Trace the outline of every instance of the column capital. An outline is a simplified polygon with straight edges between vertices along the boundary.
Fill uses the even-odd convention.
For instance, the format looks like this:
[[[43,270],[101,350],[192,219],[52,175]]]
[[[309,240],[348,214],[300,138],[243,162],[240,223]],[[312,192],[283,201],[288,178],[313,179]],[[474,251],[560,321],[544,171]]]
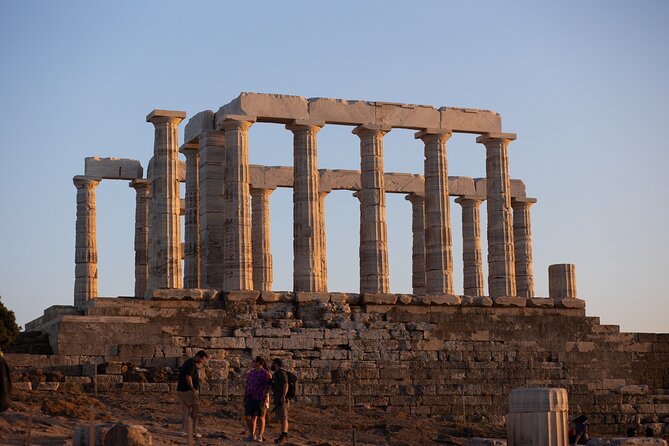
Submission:
[[[427,143],[429,141],[446,142],[452,135],[452,131],[447,129],[426,128],[419,131],[414,134],[414,139],[420,139]]]
[[[373,124],[362,124],[355,127],[352,131],[352,133],[360,137],[360,138],[377,136],[378,135],[383,136],[391,130],[390,126],[377,125]]]
[[[275,191],[275,188],[250,188],[250,192],[251,196],[260,196],[264,195],[268,196],[273,192]]]
[[[294,120],[286,124],[285,128],[295,133],[306,131],[311,131],[316,133],[325,125],[325,121],[305,120]]]
[[[476,139],[476,142],[484,144],[496,142],[503,142],[507,143],[512,141],[516,139],[517,135],[514,133],[490,132],[479,135]]]
[[[528,208],[533,204],[537,202],[537,198],[521,197],[512,197],[511,200],[511,204],[513,208]]]
[[[135,179],[129,182],[129,187],[133,188],[137,190],[141,189],[145,189],[149,188],[151,183],[150,180],[146,179]]]
[[[218,122],[218,128],[225,130],[246,130],[251,127],[252,124],[256,122],[257,118],[255,116],[245,115],[237,115],[229,114],[224,116],[223,120]]]
[[[179,152],[183,154],[187,157],[192,155],[195,153],[199,152],[199,142],[195,143],[186,143],[182,145],[179,149]]]
[[[94,188],[101,182],[102,178],[78,175],[73,178],[73,182],[77,189],[90,188]]]
[[[168,123],[179,124],[186,116],[186,112],[182,111],[166,110],[155,109],[146,116],[146,122],[150,122],[156,125],[163,123]]]
[[[410,193],[405,196],[405,199],[413,204],[420,203],[425,201],[425,196],[414,193]]]
[[[485,202],[485,197],[484,197],[469,195],[458,196],[454,201],[464,207],[467,206],[480,205],[484,200]]]

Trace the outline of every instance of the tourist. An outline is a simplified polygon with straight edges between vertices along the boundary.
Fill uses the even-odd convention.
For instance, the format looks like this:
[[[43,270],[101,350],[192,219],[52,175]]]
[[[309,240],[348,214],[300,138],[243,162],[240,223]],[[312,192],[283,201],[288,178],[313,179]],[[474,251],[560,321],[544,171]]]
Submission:
[[[254,359],[252,370],[246,375],[246,388],[244,396],[244,412],[249,434],[245,441],[255,441],[264,442],[265,420],[265,416],[266,410],[265,401],[268,394],[271,381],[271,374],[266,370],[267,366],[264,359],[259,356]]]
[[[271,369],[273,373],[273,393],[275,409],[275,413],[281,424],[281,434],[275,439],[275,443],[283,443],[288,441],[288,420],[289,400],[288,396],[289,384],[288,373],[283,368],[283,361],[277,358],[272,361]]]
[[[208,354],[204,351],[200,349],[195,356],[185,361],[181,366],[179,376],[177,388],[177,393],[182,405],[182,430],[184,435],[188,435],[188,428],[189,418],[192,422],[192,433],[198,439],[202,435],[196,432],[196,425],[199,409],[198,393],[199,389],[198,365],[204,365],[208,359]]]
[[[580,415],[572,421],[572,422],[569,434],[569,443],[573,445],[580,444],[586,444],[589,440],[587,423],[588,417],[585,415]]]
[[[11,390],[12,386],[11,381],[11,376],[9,366],[6,360],[4,359],[2,351],[0,349],[0,412],[6,411],[9,407],[11,398]]]

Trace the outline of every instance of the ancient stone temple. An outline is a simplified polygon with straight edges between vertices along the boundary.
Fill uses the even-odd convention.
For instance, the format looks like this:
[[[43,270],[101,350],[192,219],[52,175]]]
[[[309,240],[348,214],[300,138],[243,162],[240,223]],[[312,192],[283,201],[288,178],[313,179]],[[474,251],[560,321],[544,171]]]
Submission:
[[[549,297],[535,297],[532,257],[531,206],[538,200],[527,196],[524,182],[509,177],[508,149],[516,135],[504,131],[500,114],[484,110],[264,94],[244,93],[214,112],[209,110],[194,114],[185,125],[181,145],[177,136],[186,112],[154,109],[147,117],[155,132],[153,157],[148,161],[146,176],[139,160],[87,157],[84,174],[75,177],[77,211],[73,305],[52,307],[26,328],[47,333],[56,355],[45,360],[53,364],[132,362],[147,367],[176,366],[195,350],[207,349],[213,357],[206,372],[204,394],[240,395],[241,376],[251,356],[282,357],[301,375],[300,399],[320,406],[369,405],[396,412],[457,417],[464,420],[503,424],[509,392],[516,387],[562,387],[568,390],[570,411],[589,414],[593,429],[602,433],[624,432],[629,423],[655,423],[661,432],[669,410],[661,389],[669,389],[669,335],[621,333],[617,326],[601,325],[598,318],[585,316],[585,302],[577,294],[574,264],[558,264],[549,266]],[[134,298],[111,298],[98,296],[95,189],[102,181],[123,180],[136,190]],[[349,189],[360,202],[359,294],[328,290],[327,242],[324,213],[329,192]],[[386,194],[403,194],[412,207],[412,294],[396,294],[389,286]],[[273,290],[269,203],[276,188],[293,188],[293,290]],[[248,136],[256,122],[279,124],[293,135],[293,166],[248,165]],[[328,170],[318,164],[318,133],[325,124],[351,127],[351,143],[360,146],[360,170]],[[423,173],[392,173],[384,171],[383,136],[397,129],[412,129],[425,146]],[[486,151],[486,178],[473,178],[448,175],[448,141],[453,133],[472,134],[472,145]],[[462,255],[464,295],[454,293],[453,255]],[[480,208],[484,202],[487,215],[487,247],[481,242]],[[119,376],[105,380],[110,389],[133,387]],[[462,234],[451,234],[451,219],[462,219]],[[453,237],[462,237],[462,253],[453,253]],[[459,209],[449,206],[453,196]],[[179,194],[185,181],[185,197]]]

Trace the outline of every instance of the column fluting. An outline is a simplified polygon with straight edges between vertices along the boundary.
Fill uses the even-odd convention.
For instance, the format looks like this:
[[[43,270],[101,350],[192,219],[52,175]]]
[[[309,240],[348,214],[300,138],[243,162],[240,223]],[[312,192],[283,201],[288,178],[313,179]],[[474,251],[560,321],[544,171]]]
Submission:
[[[185,240],[184,251],[184,288],[200,288],[200,260],[199,195],[199,144],[184,144],[180,150],[186,156],[186,177],[185,208],[186,206],[184,236]]]
[[[481,296],[485,295],[484,288],[483,261],[480,225],[480,206],[483,200],[482,198],[476,197],[461,196],[456,199],[456,203],[460,204],[462,209],[463,273],[463,290],[465,295],[472,296]]]
[[[255,189],[251,189],[252,223],[251,233],[252,241],[253,289],[260,291],[271,291],[273,280],[273,262],[270,247],[270,217],[269,198],[274,189]]]
[[[425,197],[413,193],[406,195],[405,199],[411,202],[412,208],[412,284],[413,294],[418,296],[425,295],[426,290],[425,285],[425,280],[426,276],[425,269]]]
[[[148,285],[148,261],[149,231],[148,227],[149,213],[150,187],[150,181],[146,179],[137,179],[130,182],[129,186],[136,190],[135,223],[134,249],[135,253],[135,279],[134,296],[143,298]]]
[[[74,303],[75,307],[80,308],[88,301],[94,299],[98,296],[98,272],[97,263],[98,259],[96,229],[96,187],[102,179],[83,176],[74,176],[73,182],[77,190],[76,199],[77,203],[75,237],[75,270]]]
[[[537,201],[535,198],[512,198],[511,203],[513,210],[513,231],[516,281],[517,295],[525,297],[534,297],[533,261],[532,250],[530,207]]]

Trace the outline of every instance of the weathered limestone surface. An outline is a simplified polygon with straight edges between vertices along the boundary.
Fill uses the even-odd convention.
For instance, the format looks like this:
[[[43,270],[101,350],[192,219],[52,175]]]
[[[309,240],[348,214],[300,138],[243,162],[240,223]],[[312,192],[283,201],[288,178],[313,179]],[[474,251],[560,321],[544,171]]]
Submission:
[[[534,297],[533,265],[530,210],[530,206],[538,201],[533,198],[512,198],[511,202],[513,210],[513,229],[516,281],[517,295],[527,297]]]
[[[416,194],[409,194],[404,198],[412,203],[412,284],[413,294],[417,296],[425,295],[426,290],[425,283],[426,276],[425,269],[425,198]]]
[[[549,296],[552,298],[577,298],[576,289],[575,265],[571,264],[555,264],[548,267],[549,277]]]
[[[202,133],[215,130],[214,116],[214,112],[210,110],[206,110],[196,114],[190,118],[184,129],[184,144],[199,142],[199,138]]]
[[[514,197],[522,198],[526,197],[526,189],[525,185],[523,181],[519,179],[511,179],[510,182],[511,196]],[[454,195],[475,195],[481,197],[487,197],[487,190],[486,185],[487,183],[486,178],[474,178],[475,188],[475,193],[471,194],[467,193],[459,194]]]
[[[254,290],[263,291],[271,291],[273,279],[273,267],[272,256],[270,248],[270,222],[269,199],[272,189],[251,189],[252,223],[252,235],[253,287]]]
[[[387,293],[389,289],[388,256],[384,176],[383,161],[383,137],[389,129],[376,126],[358,126],[352,132],[360,137],[361,169],[361,189],[358,194],[360,202],[360,293]]]
[[[135,262],[135,280],[134,297],[142,297],[147,290],[148,280],[148,261],[149,231],[148,227],[149,217],[150,184],[149,180],[143,179],[137,179],[130,182],[129,186],[135,189],[136,193],[135,220],[135,235],[134,240]]]
[[[180,150],[186,157],[186,170],[185,224],[184,275],[184,288],[200,288],[200,248],[199,183],[199,144],[191,144],[183,144]]]
[[[182,284],[179,180],[177,176],[178,162],[178,125],[186,116],[185,112],[160,110],[153,110],[146,118],[147,122],[151,122],[155,128],[155,135],[154,152],[152,160],[152,169],[149,179],[151,183],[151,194],[149,210],[149,280],[148,287],[152,289],[163,288],[181,288]]]
[[[484,199],[470,196],[461,196],[455,200],[462,208],[462,235],[463,251],[462,255],[463,261],[463,290],[465,295],[472,296],[484,296],[484,290],[483,261],[480,227],[480,205]]]
[[[85,158],[85,176],[101,178],[102,179],[123,179],[128,180],[141,179],[143,176],[143,169],[139,161],[130,159],[89,157]]]
[[[83,176],[75,176],[73,180],[74,184],[77,189],[77,207],[75,249],[75,270],[74,305],[79,308],[88,301],[98,297],[97,241],[96,228],[96,198],[95,189],[102,179]]]
[[[477,142],[484,144],[486,148],[486,186],[487,213],[488,263],[488,284],[489,294],[494,297],[501,296],[516,296],[515,269],[510,181],[508,165],[508,144],[515,139],[515,134],[501,133],[497,134],[485,134],[477,138]]]
[[[511,391],[509,398],[509,413],[507,417],[507,445],[512,446],[522,446],[526,445],[539,446],[568,446],[568,413],[569,407],[568,403],[567,390],[562,388],[519,388]]]

